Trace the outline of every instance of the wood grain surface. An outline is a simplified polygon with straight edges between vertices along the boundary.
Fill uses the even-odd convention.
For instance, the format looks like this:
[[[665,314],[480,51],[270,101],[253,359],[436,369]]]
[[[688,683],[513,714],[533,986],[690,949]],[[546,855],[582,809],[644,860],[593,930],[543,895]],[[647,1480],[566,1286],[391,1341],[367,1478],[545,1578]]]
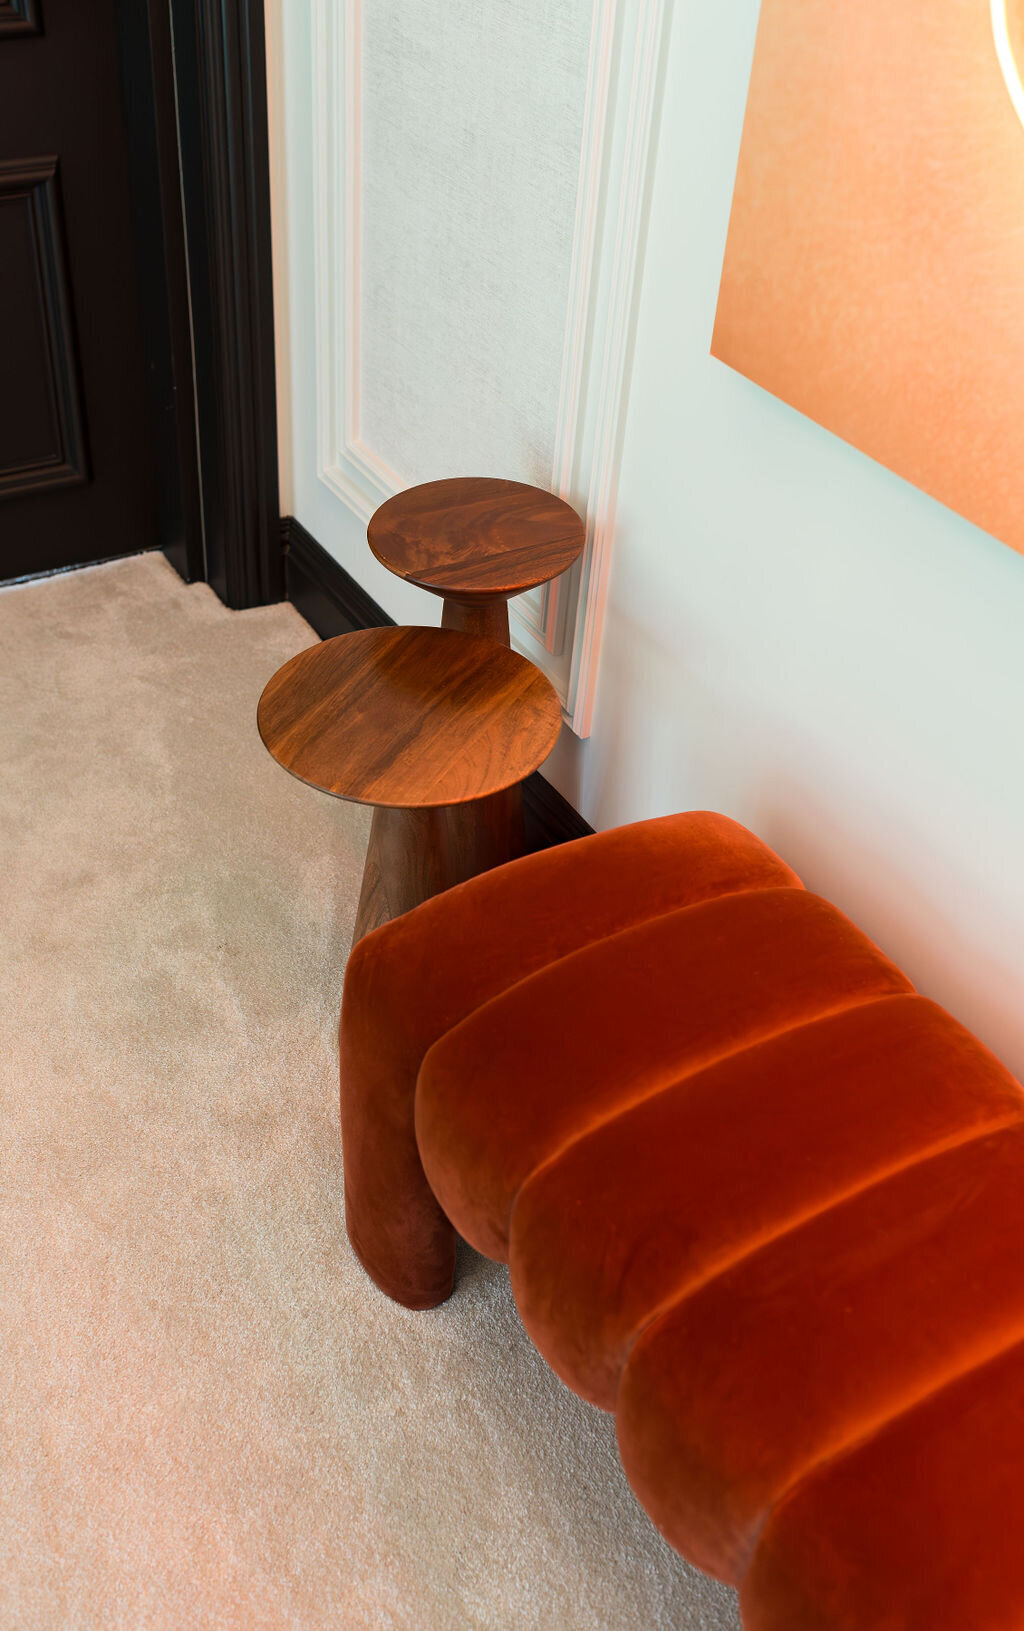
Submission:
[[[410,910],[433,895],[523,854],[524,846],[521,786],[516,786],[479,800],[453,806],[404,809],[378,805],[374,811],[352,944],[383,923]]]
[[[425,808],[485,798],[521,781],[541,764],[555,744],[561,724],[561,708],[551,683],[526,659],[494,642],[451,630],[415,627],[362,630],[333,638],[298,654],[276,673],[265,688],[258,707],[258,726],[263,742],[277,761],[300,779],[331,794],[361,803],[404,808]]]
[[[454,870],[447,822],[450,812],[442,808],[401,809],[381,806],[374,810],[353,937],[353,945],[365,934],[461,881]]]
[[[371,550],[386,567],[400,577],[436,593],[466,599],[516,595],[560,575],[579,557],[585,541],[585,523],[570,505],[543,489],[517,482],[487,478],[455,478],[418,485],[401,492],[384,503],[371,518],[367,534]]]
[[[510,646],[510,633],[508,603],[505,597],[497,597],[467,601],[446,597],[443,602],[441,628],[452,629],[497,641],[506,646]]]

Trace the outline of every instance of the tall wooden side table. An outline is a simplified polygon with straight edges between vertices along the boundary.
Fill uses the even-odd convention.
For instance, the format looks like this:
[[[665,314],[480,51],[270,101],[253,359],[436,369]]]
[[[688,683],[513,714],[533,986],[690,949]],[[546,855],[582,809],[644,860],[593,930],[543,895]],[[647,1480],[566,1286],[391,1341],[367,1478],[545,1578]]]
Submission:
[[[353,939],[437,893],[522,852],[522,835],[505,792],[538,768],[554,746],[561,724],[561,708],[551,683],[529,661],[493,641],[446,629],[387,627],[342,635],[299,653],[272,676],[259,701],[259,735],[274,758],[299,779],[334,796],[375,807]]]
[[[508,599],[557,577],[577,560],[585,544],[585,523],[569,504],[544,489],[513,481],[476,477],[441,480],[418,485],[400,492],[380,506],[370,520],[367,535],[371,551],[393,574],[443,597],[442,626],[509,643]]]

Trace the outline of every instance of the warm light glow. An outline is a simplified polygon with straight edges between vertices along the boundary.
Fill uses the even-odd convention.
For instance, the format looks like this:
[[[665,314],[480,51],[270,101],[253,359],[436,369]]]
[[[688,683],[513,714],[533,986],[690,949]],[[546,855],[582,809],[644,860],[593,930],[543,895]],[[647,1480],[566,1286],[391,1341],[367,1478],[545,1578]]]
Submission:
[[[997,54],[1009,94],[1019,118],[1024,125],[1024,86],[1014,55],[1010,39],[1006,10],[1007,0],[990,0],[992,25]]]

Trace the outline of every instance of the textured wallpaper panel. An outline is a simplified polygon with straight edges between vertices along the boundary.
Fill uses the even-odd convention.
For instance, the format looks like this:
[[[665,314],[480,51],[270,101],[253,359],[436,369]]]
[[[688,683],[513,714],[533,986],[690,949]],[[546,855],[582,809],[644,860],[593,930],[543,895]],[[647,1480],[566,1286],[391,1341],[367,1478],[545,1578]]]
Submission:
[[[550,485],[566,317],[593,0],[417,0],[364,0],[362,36],[361,294],[359,303],[361,440],[407,483],[465,473],[485,473]]]

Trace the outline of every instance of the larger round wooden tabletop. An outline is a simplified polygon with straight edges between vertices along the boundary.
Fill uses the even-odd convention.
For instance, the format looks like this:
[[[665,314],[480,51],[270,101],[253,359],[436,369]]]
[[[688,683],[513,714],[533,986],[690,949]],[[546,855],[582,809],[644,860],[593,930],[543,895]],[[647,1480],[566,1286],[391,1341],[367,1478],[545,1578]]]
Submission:
[[[367,534],[372,553],[393,573],[434,593],[468,600],[520,594],[561,574],[579,557],[585,541],[584,521],[568,503],[543,489],[510,480],[469,477],[428,482],[402,491],[384,503],[371,518]]]
[[[554,747],[561,724],[561,707],[549,680],[526,659],[492,641],[449,630],[420,627],[391,627],[344,634],[299,653],[272,676],[258,704],[258,729],[272,757],[299,779],[335,796],[377,806],[412,809],[464,803],[492,795],[521,781],[538,767]]]

